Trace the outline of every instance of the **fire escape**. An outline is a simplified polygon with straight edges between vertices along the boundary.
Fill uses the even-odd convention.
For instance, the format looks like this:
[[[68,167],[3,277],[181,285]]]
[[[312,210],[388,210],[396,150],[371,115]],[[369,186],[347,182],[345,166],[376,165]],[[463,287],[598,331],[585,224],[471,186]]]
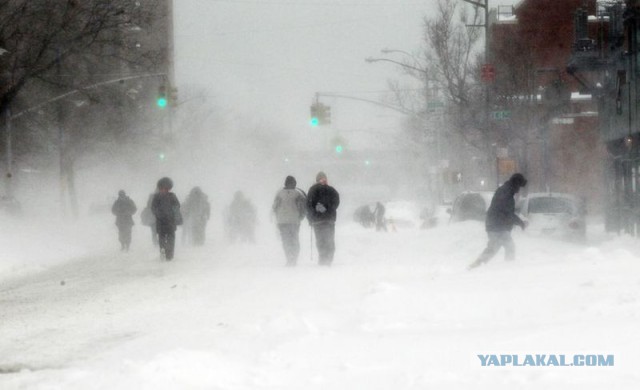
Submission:
[[[608,153],[604,181],[607,191],[605,213],[605,226],[607,231],[622,232],[635,235],[640,235],[640,134],[638,105],[640,101],[640,70],[638,66],[638,39],[640,24],[640,0],[628,0],[616,3],[607,2],[599,5],[594,23],[590,23],[586,10],[577,10],[575,17],[575,39],[572,56],[568,65],[567,70],[597,102],[598,110],[600,136],[606,145]]]

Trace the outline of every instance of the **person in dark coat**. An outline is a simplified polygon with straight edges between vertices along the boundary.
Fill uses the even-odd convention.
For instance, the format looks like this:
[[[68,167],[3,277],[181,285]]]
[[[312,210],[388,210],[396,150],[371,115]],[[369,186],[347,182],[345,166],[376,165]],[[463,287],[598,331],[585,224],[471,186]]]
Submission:
[[[377,201],[376,206],[374,212],[376,224],[376,231],[380,231],[382,230],[386,232],[387,230],[385,215],[385,208],[383,204]]]
[[[205,239],[205,232],[207,223],[210,217],[210,206],[207,195],[202,191],[200,187],[194,187],[190,192],[182,206],[182,211],[184,218],[184,230],[191,244],[199,246],[204,245]]]
[[[275,214],[287,262],[286,266],[295,266],[299,255],[300,249],[299,235],[300,223],[306,213],[306,197],[303,191],[296,188],[297,182],[293,176],[287,176],[284,183],[284,188],[279,191],[276,195],[273,204],[272,209]]]
[[[167,260],[172,260],[174,256],[175,240],[175,233],[177,226],[182,224],[182,216],[180,210],[180,203],[174,193],[169,191],[173,188],[173,181],[167,177],[158,180],[157,187],[158,192],[154,196],[151,209],[156,219],[156,228],[158,235],[161,257]]]
[[[308,190],[307,207],[307,214],[310,224],[313,226],[315,233],[320,265],[330,266],[333,261],[335,249],[335,224],[337,217],[337,211],[340,201],[339,193],[332,187],[328,185],[327,177],[324,172],[319,172],[316,177],[316,183]]]
[[[515,201],[514,196],[521,188],[526,186],[527,181],[522,174],[517,173],[512,175],[510,179],[497,189],[493,197],[486,216],[485,225],[489,240],[486,248],[481,254],[476,261],[469,265],[469,269],[475,268],[489,261],[498,251],[501,247],[505,247],[505,260],[515,260],[515,247],[511,235],[511,231],[514,225],[518,225],[524,230],[526,226],[524,222],[515,214]]]
[[[131,198],[126,195],[125,191],[121,190],[118,193],[118,198],[114,203],[112,207],[112,212],[116,217],[116,221],[115,223],[118,228],[119,234],[119,243],[120,241],[122,251],[128,251],[130,247],[132,235],[132,228],[134,224],[132,216],[136,213],[137,209],[135,204]]]

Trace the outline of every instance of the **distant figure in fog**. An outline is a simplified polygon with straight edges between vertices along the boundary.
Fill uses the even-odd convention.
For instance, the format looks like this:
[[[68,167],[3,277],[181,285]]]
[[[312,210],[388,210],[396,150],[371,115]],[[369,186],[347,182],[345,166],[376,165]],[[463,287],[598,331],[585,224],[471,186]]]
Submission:
[[[146,207],[145,207],[141,213],[141,223],[146,226],[149,226],[151,231],[152,242],[154,246],[158,246],[158,234],[156,228],[156,220],[151,209],[153,199],[157,191],[149,195]]]
[[[492,257],[496,254],[501,247],[505,247],[505,260],[510,261],[515,259],[515,246],[511,235],[511,231],[514,225],[518,225],[524,230],[526,226],[524,222],[515,214],[515,201],[514,196],[521,188],[526,186],[527,181],[522,174],[518,173],[512,175],[510,179],[497,189],[493,197],[486,216],[485,225],[489,240],[486,248],[481,254],[476,261],[469,265],[468,269],[472,269],[490,261]]]
[[[299,234],[300,224],[306,213],[306,197],[302,190],[296,188],[296,179],[292,176],[287,176],[284,183],[284,187],[277,193],[273,203],[272,209],[275,214],[287,262],[286,266],[295,266],[300,252]]]
[[[137,209],[135,204],[131,198],[126,195],[125,191],[121,190],[118,193],[118,197],[112,207],[112,212],[116,217],[116,221],[115,223],[118,228],[119,234],[119,241],[121,245],[121,251],[129,251],[132,238],[132,228],[134,224],[132,216],[136,213]]]
[[[316,239],[316,243],[319,255],[319,265],[330,266],[333,261],[335,249],[335,224],[337,217],[337,211],[340,201],[339,194],[333,187],[329,186],[326,174],[323,172],[319,172],[316,177],[316,183],[308,190],[307,213],[310,223],[314,228]]]
[[[386,232],[387,230],[385,215],[385,208],[383,204],[377,201],[376,206],[376,207],[374,211],[376,226],[376,231],[382,231],[382,230]]]
[[[237,241],[255,243],[255,228],[257,220],[257,216],[255,208],[249,199],[247,199],[241,191],[238,191],[234,194],[234,198],[226,211],[226,216],[225,220],[228,239],[233,243],[233,242]]]
[[[354,221],[360,223],[364,228],[368,228],[372,226],[375,222],[375,215],[370,209],[369,205],[365,205],[358,207],[354,213]]]
[[[154,196],[151,209],[156,219],[156,228],[158,235],[161,257],[167,260],[172,260],[174,256],[175,240],[175,233],[177,226],[182,224],[182,217],[180,209],[180,204],[175,194],[169,191],[174,187],[171,178],[165,177],[158,181],[157,186],[158,191]]]
[[[193,245],[199,246],[204,245],[205,239],[205,232],[207,223],[210,217],[210,206],[207,195],[203,193],[200,187],[194,187],[190,192],[182,206],[182,211],[184,219],[184,227],[183,227],[187,240]]]

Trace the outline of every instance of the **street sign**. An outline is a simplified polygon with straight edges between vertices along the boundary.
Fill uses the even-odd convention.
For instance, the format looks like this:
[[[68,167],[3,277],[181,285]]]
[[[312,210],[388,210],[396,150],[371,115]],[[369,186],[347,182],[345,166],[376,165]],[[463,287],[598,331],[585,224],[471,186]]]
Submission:
[[[483,82],[490,83],[495,81],[496,73],[496,72],[495,68],[493,64],[483,64],[481,70],[481,79]]]
[[[491,118],[494,120],[503,120],[510,119],[511,117],[511,112],[509,111],[492,111],[491,114]]]
[[[498,158],[498,170],[500,175],[510,175],[516,172],[516,163],[514,159],[512,159]]]

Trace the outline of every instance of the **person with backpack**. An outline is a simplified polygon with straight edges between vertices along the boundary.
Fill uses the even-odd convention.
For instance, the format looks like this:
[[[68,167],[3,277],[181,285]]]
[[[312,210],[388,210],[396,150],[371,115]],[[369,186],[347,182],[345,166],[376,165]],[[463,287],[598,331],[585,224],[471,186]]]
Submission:
[[[156,219],[156,230],[158,235],[161,257],[167,260],[172,260],[174,256],[175,240],[175,233],[177,226],[182,224],[182,216],[180,210],[180,203],[174,193],[170,192],[173,187],[173,183],[171,179],[167,177],[162,177],[157,184],[157,192],[152,199],[151,209]]]
[[[131,198],[127,196],[124,190],[120,190],[118,193],[118,198],[114,203],[112,207],[112,212],[116,217],[116,221],[115,223],[118,228],[119,234],[119,241],[121,245],[121,251],[129,251],[132,238],[132,229],[134,222],[132,216],[137,212],[137,207]]]
[[[284,183],[284,188],[278,191],[275,197],[272,208],[276,218],[282,241],[283,247],[287,261],[286,266],[295,266],[299,257],[300,249],[299,234],[300,224],[306,213],[306,197],[303,191],[296,188],[296,179],[292,176],[287,176]]]

